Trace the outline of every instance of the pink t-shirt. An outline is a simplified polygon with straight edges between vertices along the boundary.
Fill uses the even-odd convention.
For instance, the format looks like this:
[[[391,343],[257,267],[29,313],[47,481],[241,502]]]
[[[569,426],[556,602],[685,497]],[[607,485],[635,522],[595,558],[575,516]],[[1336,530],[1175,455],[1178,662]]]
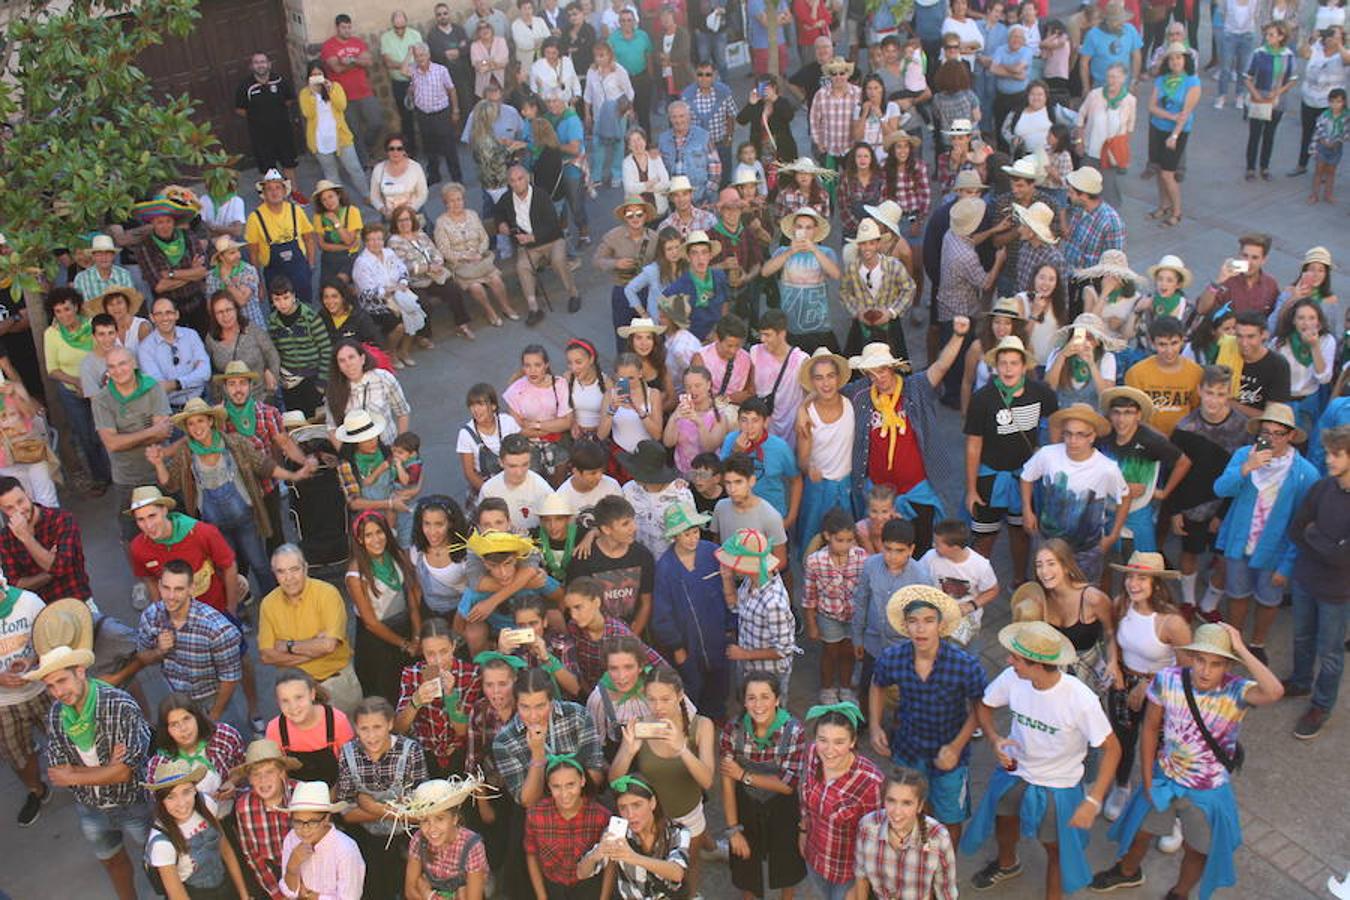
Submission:
[[[373,92],[370,86],[366,70],[358,66],[354,66],[341,73],[334,72],[325,65],[329,78],[342,86],[349,102],[371,96]],[[345,64],[349,64],[362,54],[368,52],[368,45],[357,36],[345,41],[333,35],[321,46],[321,56],[324,61],[335,58]]]
[[[727,363],[718,355],[715,342],[700,347],[699,353],[704,367],[708,369],[712,376],[712,391],[715,396],[737,392],[745,389],[748,382],[751,359],[749,353],[742,348],[738,350],[733,360],[730,379],[727,381],[725,390],[721,389],[726,372]]]
[[[288,725],[289,746],[283,746],[283,750],[305,752],[320,750],[326,748],[326,718],[320,706],[320,715],[315,726],[307,729],[301,729],[292,725]],[[334,741],[330,748],[337,755],[342,744],[353,739],[355,735],[348,718],[341,710],[334,709]],[[268,723],[265,734],[267,739],[281,745],[280,726],[280,717],[275,717]]]
[[[537,421],[558,418],[567,415],[571,408],[568,396],[566,379],[554,376],[551,387],[534,385],[526,377],[521,377],[511,384],[503,394],[503,400],[509,409],[526,420]]]

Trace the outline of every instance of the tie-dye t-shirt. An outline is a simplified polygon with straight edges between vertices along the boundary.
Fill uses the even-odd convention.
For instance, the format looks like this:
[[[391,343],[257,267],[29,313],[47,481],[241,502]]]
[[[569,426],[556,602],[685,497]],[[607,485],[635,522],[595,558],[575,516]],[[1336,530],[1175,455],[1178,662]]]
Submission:
[[[1182,667],[1169,667],[1158,673],[1148,691],[1148,700],[1164,708],[1162,746],[1158,761],[1165,774],[1174,781],[1188,788],[1206,790],[1221,786],[1229,780],[1229,774],[1208,747],[1189,709],[1181,679]],[[1250,707],[1245,698],[1255,681],[1227,673],[1219,687],[1211,691],[1201,691],[1192,686],[1197,705],[1208,730],[1230,756],[1237,743],[1241,722]]]

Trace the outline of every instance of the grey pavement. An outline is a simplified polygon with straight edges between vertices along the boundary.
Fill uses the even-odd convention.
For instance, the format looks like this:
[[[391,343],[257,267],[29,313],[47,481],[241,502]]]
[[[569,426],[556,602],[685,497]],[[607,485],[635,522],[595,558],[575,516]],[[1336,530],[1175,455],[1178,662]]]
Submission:
[[[1141,122],[1134,141],[1135,171],[1124,178],[1123,214],[1129,227],[1128,252],[1133,267],[1140,272],[1166,252],[1179,252],[1201,280],[1214,277],[1223,258],[1236,252],[1235,237],[1250,230],[1268,231],[1276,240],[1269,269],[1283,285],[1293,281],[1304,249],[1324,243],[1338,256],[1350,259],[1350,241],[1346,241],[1346,198],[1334,206],[1303,204],[1310,181],[1282,177],[1295,161],[1298,130],[1297,116],[1280,126],[1271,183],[1243,181],[1246,126],[1232,108],[1217,112],[1205,100],[1189,149],[1189,171],[1183,186],[1187,218],[1178,228],[1165,229],[1144,218],[1156,198],[1154,185],[1136,175],[1146,154],[1146,130]],[[1248,763],[1235,782],[1243,813],[1245,845],[1238,854],[1239,885],[1222,896],[1257,898],[1327,897],[1326,877],[1350,870],[1349,772],[1345,763],[1347,698],[1343,695],[1335,715],[1318,742],[1304,744],[1290,735],[1304,704],[1293,699],[1250,713],[1244,732]],[[444,491],[461,498],[465,490],[452,440],[465,415],[464,390],[480,379],[504,388],[515,370],[522,345],[540,342],[560,361],[564,342],[577,334],[609,347],[609,284],[586,264],[576,274],[585,300],[580,313],[568,315],[554,274],[544,275],[557,309],[533,330],[515,322],[497,330],[477,321],[478,341],[451,338],[447,313],[435,311],[441,334],[436,350],[418,352],[419,367],[399,373],[413,407],[412,426],[423,438],[428,491]],[[0,774],[0,843],[7,848],[0,871],[0,888],[18,900],[58,896],[111,897],[111,888],[80,835],[69,792],[59,791],[33,828],[20,829],[13,823],[24,792],[6,768]],[[130,623],[137,619],[129,604],[130,574],[117,544],[116,515],[109,501],[65,492],[62,499],[78,516],[84,530],[89,567],[100,606]],[[1041,896],[1045,858],[1039,847],[1023,842],[1024,876],[989,894],[1011,899]],[[1142,888],[1116,892],[1121,898],[1160,898],[1171,885],[1179,859],[1154,853],[1144,863],[1149,882]],[[816,657],[811,649],[796,667],[790,706],[799,716],[815,697]],[[1005,664],[993,636],[1007,620],[1006,595],[989,613],[980,645],[991,674]],[[1289,614],[1281,613],[1269,651],[1277,675],[1289,672]],[[603,192],[591,205],[592,233],[597,239],[612,222],[610,210],[621,200],[618,189]],[[705,866],[704,897],[735,897],[723,864]],[[977,800],[993,764],[987,742],[978,742],[972,763]],[[1113,849],[1099,823],[1089,851],[1095,868],[1108,865]],[[961,447],[958,417],[944,408],[939,423],[954,453]],[[988,856],[959,857],[963,891],[970,891],[968,877]],[[141,677],[153,704],[164,693],[161,677],[154,671]],[[266,715],[275,714],[268,676],[260,670]],[[994,560],[1004,580],[1010,571],[1003,540]],[[309,188],[317,177],[317,168],[307,159],[301,182]],[[716,831],[721,827],[720,803],[714,797],[710,819]],[[427,211],[432,221],[441,209],[435,196]],[[916,330],[908,346],[921,349],[924,340]],[[732,82],[743,95],[746,83],[742,76]],[[1212,97],[1213,81],[1205,80],[1205,92]]]

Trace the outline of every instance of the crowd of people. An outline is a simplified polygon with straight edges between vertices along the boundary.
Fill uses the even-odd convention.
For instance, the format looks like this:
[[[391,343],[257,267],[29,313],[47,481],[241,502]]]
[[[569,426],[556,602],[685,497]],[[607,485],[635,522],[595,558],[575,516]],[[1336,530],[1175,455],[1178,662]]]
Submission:
[[[885,3],[861,15],[824,1],[674,4],[517,2],[510,14],[478,0],[464,19],[440,3],[425,37],[397,11],[375,54],[342,14],[298,92],[258,53],[237,96],[261,174],[254,205],[217,177],[202,192],[168,184],[70,254],[47,289],[40,369],[17,285],[3,284],[7,329],[0,337],[0,634],[0,753],[28,790],[17,821],[32,826],[55,787],[73,790],[81,829],[122,900],[134,899],[137,868],[168,898],[698,898],[705,865],[724,859],[743,897],[808,888],[829,899],[957,897],[956,854],[997,849],[967,882],[982,891],[1022,875],[1022,837],[1043,845],[1046,896],[1139,886],[1149,850],[1185,854],[1168,898],[1210,895],[1237,882],[1239,731],[1249,709],[1306,696],[1293,737],[1318,738],[1336,702],[1346,644],[1350,404],[1332,252],[1312,246],[1286,285],[1265,270],[1274,239],[1250,232],[1207,282],[1174,253],[1132,269],[1118,205],[1139,104],[1148,96],[1148,168],[1158,186],[1157,227],[1182,221],[1181,181],[1200,96],[1199,6],[1084,6],[1062,23],[1036,3],[918,2],[905,22]],[[1328,200],[1346,130],[1343,12],[1327,3],[1305,24],[1293,4],[1211,3],[1221,109],[1231,79],[1248,120],[1247,178],[1267,177],[1284,93],[1303,92],[1301,173],[1316,160],[1312,202]],[[443,306],[459,339],[475,340],[472,322],[543,324],[556,282],[577,314],[583,260],[609,287],[612,334],[525,345],[501,383],[449,376],[440,415],[462,415],[450,465],[425,453],[399,373],[455,355],[433,354],[432,319]],[[133,582],[134,624],[101,611],[63,483],[109,499]],[[1266,648],[1282,606],[1292,606],[1292,671],[1274,675]],[[304,195],[290,118],[297,110],[324,177]],[[1119,849],[1115,864],[1094,874],[1084,850],[1098,817]],[[745,103],[725,79],[742,35],[754,76]],[[983,740],[996,763],[983,796],[972,797],[972,750]],[[376,78],[389,77],[400,128],[388,130]],[[48,439],[51,406],[61,409],[66,467]],[[465,482],[463,496],[429,491],[427,478]],[[422,212],[438,182],[445,211],[432,223]],[[990,604],[1013,622],[982,635]],[[169,688],[155,707],[141,685],[150,677]],[[981,657],[1006,649],[1006,669],[989,672]]]

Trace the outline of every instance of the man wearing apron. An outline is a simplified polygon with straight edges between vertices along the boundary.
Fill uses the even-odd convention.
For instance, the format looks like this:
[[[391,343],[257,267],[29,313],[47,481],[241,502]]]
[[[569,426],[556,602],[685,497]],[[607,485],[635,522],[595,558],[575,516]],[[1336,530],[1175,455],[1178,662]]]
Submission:
[[[256,185],[262,199],[261,206],[248,216],[245,234],[253,262],[261,269],[267,284],[281,274],[289,278],[300,302],[313,306],[311,260],[318,259],[318,236],[306,212],[288,199],[292,184],[275,169],[270,169]]]

